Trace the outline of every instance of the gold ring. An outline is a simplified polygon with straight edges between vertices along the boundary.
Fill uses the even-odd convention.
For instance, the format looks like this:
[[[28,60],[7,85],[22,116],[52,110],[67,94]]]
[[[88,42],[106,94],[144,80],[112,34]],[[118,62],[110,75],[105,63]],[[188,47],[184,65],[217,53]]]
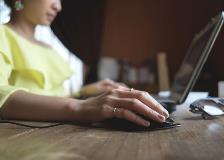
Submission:
[[[116,106],[113,111],[113,113],[115,113],[117,109]]]
[[[134,89],[135,88],[130,88],[130,92],[132,92]]]

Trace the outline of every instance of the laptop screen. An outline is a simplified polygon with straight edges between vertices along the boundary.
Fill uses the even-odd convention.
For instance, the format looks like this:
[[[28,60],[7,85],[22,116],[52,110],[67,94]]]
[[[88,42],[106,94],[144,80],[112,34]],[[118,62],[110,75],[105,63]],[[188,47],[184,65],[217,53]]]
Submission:
[[[183,103],[183,102],[186,98],[190,90],[191,90],[195,83],[205,62],[206,61],[210,51],[219,32],[223,23],[223,15],[221,14],[216,18],[211,21],[204,29],[195,36],[188,50],[182,63],[180,68],[175,76],[174,81],[171,88],[171,97],[169,97],[178,103]]]

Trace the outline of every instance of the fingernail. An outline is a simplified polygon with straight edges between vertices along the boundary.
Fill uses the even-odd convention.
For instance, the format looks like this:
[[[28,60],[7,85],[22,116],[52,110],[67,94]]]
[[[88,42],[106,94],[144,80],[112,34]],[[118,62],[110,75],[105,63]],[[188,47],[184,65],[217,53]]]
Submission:
[[[167,118],[169,117],[169,115],[168,111],[163,111],[163,115]]]
[[[146,121],[144,121],[144,125],[145,127],[149,127],[150,126],[150,122]]]
[[[162,115],[158,114],[158,117],[160,121],[164,122],[165,121],[165,117]]]

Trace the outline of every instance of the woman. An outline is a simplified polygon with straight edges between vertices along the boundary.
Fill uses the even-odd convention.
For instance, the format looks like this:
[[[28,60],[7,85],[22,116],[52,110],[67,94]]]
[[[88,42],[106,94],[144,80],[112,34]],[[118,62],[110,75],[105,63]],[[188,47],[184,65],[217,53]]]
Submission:
[[[72,71],[64,61],[56,55],[54,50],[45,44],[38,41],[34,38],[34,31],[37,24],[50,25],[58,13],[62,9],[60,0],[5,0],[6,4],[11,8],[11,19],[9,23],[0,26],[0,104],[1,110],[0,114],[1,118],[8,119],[46,121],[72,121],[92,123],[115,117],[126,119],[142,126],[149,126],[150,122],[142,118],[141,115],[159,122],[164,122],[169,115],[167,111],[147,93],[137,90],[129,89],[111,81],[102,81],[83,88],[80,93],[88,95],[98,93],[102,93],[101,95],[84,100],[73,99],[67,96],[64,91],[63,82],[72,75]]]

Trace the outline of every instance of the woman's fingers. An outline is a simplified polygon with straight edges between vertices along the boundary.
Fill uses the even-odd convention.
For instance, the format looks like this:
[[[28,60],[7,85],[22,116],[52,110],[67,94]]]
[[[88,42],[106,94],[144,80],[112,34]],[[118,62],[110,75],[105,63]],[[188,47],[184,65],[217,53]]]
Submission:
[[[160,122],[164,122],[165,120],[169,115],[165,108],[160,105],[156,100],[147,93],[142,91],[135,90],[131,89],[124,88],[120,89],[114,89],[102,95],[104,97],[103,100],[103,115],[104,119],[115,117],[120,118],[122,118],[143,126],[148,126],[149,122],[142,117],[141,116],[141,115],[147,118]]]
[[[102,90],[106,91],[110,91],[115,89],[124,90],[126,89],[126,87],[120,86],[113,86],[109,85],[102,88]]]
[[[106,79],[102,81],[103,87],[110,87],[112,89],[127,89],[127,86],[123,83],[116,82],[112,80],[108,79]]]
[[[140,116],[136,114],[130,110],[122,108],[111,107],[110,105],[104,105],[102,111],[102,113],[103,119],[107,119],[115,117],[118,118],[124,119],[132,122],[139,125],[147,127],[150,125],[150,122],[146,120],[145,120]]]
[[[136,90],[132,90],[128,89],[130,90],[115,90],[114,93],[115,93],[121,98],[132,98],[137,99],[139,100],[147,106],[159,113],[167,118],[169,117],[169,114],[167,110],[160,104],[151,96],[146,92]]]
[[[147,118],[160,122],[164,122],[166,118],[162,115],[156,111],[152,109],[140,101],[140,100],[132,98],[124,98],[112,97],[112,96],[108,98],[111,100],[108,100],[109,105],[112,106],[118,106],[120,108],[132,111],[141,115],[142,115]]]
[[[127,89],[128,89],[128,87],[125,83],[117,82],[118,85],[123,87]]]
[[[121,118],[121,119],[125,119],[132,122],[142,126],[148,127],[150,124],[151,123],[147,121],[142,118],[136,114],[129,110],[121,108],[114,108],[113,113],[114,117]]]

